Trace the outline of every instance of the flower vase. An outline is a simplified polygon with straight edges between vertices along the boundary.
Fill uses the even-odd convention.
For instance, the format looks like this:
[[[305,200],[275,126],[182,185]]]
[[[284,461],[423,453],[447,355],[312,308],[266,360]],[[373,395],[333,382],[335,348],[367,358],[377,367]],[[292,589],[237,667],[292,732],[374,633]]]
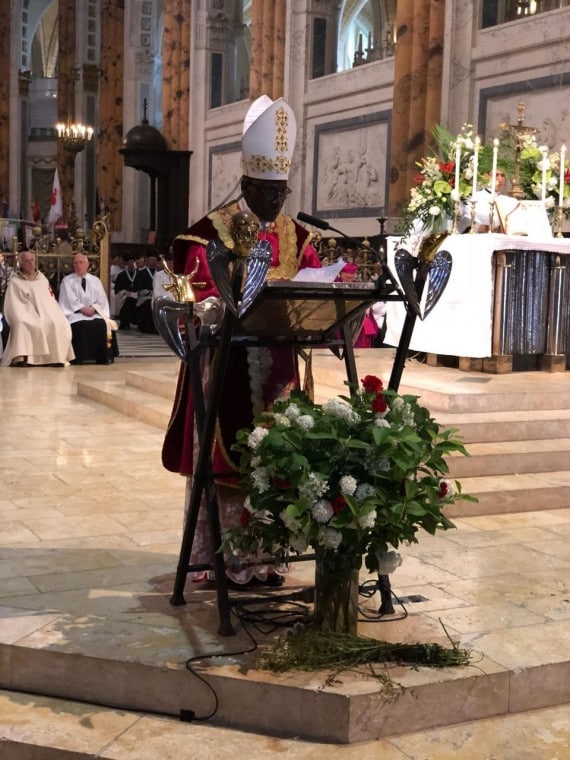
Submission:
[[[327,630],[337,633],[356,633],[358,614],[359,569],[360,561],[356,562],[340,552],[316,552],[315,571],[315,597],[314,624],[322,630]]]

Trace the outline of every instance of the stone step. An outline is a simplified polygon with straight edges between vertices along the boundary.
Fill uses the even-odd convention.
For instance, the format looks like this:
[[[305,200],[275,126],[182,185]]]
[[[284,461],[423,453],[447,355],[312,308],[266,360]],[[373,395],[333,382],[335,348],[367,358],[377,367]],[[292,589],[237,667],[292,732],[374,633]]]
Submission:
[[[299,741],[296,737],[268,740],[267,736],[205,724],[188,724],[176,719],[103,707],[19,692],[0,691],[0,712],[4,719],[0,728],[0,756],[5,760],[127,760],[148,760],[159,756],[164,760],[204,757],[229,757],[228,748],[232,747],[231,756],[238,757],[245,754],[254,760],[287,755],[298,760],[313,760],[329,755],[340,757],[394,757],[394,744],[382,741],[360,744],[355,754],[348,748]],[[527,711],[518,715],[500,715],[480,720],[477,726],[465,726],[465,731],[471,734],[482,731],[498,737],[485,744],[486,749],[505,747],[499,737],[508,736],[513,746],[522,746],[520,740],[525,737],[531,742],[536,738],[535,727],[557,724],[557,737],[563,729],[561,725],[567,713],[561,706]],[[453,728],[438,730],[411,736],[414,746],[429,749],[436,742],[441,751],[453,751],[458,760],[465,760],[472,755],[469,746],[458,745]],[[557,757],[561,755],[547,755],[537,749],[535,758]]]
[[[468,444],[466,448],[470,456],[466,457],[460,454],[452,454],[447,460],[450,470],[450,476],[454,478],[500,475],[512,475],[535,472],[548,472],[562,470],[570,466],[570,438],[517,441],[503,441]]]
[[[504,513],[513,513],[566,508],[570,508],[570,470],[559,470],[561,471],[528,473],[517,475],[505,475],[466,477],[460,479],[462,491],[477,498],[477,503],[458,501],[445,510],[450,517],[463,517]]]
[[[127,371],[125,375],[125,382],[127,386],[140,389],[146,392],[169,400],[171,403],[174,398],[178,379],[178,365],[160,373],[153,371]]]
[[[488,412],[453,414],[442,412],[433,412],[434,416],[440,424],[447,428],[456,428],[465,443],[481,443],[487,441],[499,441],[532,440],[562,438],[570,438],[570,409],[556,409],[554,410],[533,410],[521,412]]]
[[[98,383],[79,381],[77,385],[77,392],[79,396],[86,398],[108,407],[120,413],[146,423],[163,430],[167,429],[172,407],[172,402],[153,393],[147,392],[135,387],[126,386],[124,380],[109,380]]]

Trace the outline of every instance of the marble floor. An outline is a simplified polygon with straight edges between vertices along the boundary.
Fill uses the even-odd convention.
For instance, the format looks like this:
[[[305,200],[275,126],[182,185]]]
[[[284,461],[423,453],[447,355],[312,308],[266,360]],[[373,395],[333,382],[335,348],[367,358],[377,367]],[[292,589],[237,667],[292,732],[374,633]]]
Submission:
[[[395,593],[407,599],[407,619],[360,625],[363,633],[393,640],[444,640],[441,624],[476,655],[466,674],[394,668],[390,675],[411,694],[430,687],[435,708],[446,699],[455,703],[450,725],[405,733],[421,709],[411,700],[401,700],[401,711],[388,718],[384,738],[368,741],[364,716],[348,746],[298,738],[304,714],[294,715],[295,703],[284,700],[276,706],[282,736],[272,736],[260,725],[255,732],[238,716],[256,711],[256,703],[221,706],[225,726],[202,722],[186,724],[159,713],[172,711],[171,695],[161,693],[162,680],[184,671],[184,661],[194,653],[218,652],[221,702],[232,678],[244,677],[260,684],[260,695],[272,680],[250,670],[252,662],[229,656],[248,641],[240,629],[236,637],[218,637],[216,612],[211,593],[190,589],[187,607],[173,608],[168,602],[180,544],[184,480],[163,470],[159,461],[163,431],[77,396],[79,380],[103,381],[140,368],[159,377],[175,372],[172,360],[118,360],[113,367],[11,368],[0,371],[0,687],[0,758],[88,758],[226,758],[244,752],[253,760],[273,757],[438,760],[570,760],[569,652],[570,586],[570,509],[543,509],[538,495],[535,511],[458,518],[455,529],[404,550],[404,564],[391,576]],[[330,697],[368,695],[370,684],[363,676],[345,676],[341,685],[328,688],[313,675],[304,685]],[[531,393],[541,388],[541,375],[535,372],[516,379]],[[309,562],[286,582],[291,586],[302,585],[310,574]],[[100,696],[103,687],[114,694],[109,707]],[[119,661],[124,668],[136,665],[147,674],[113,668]],[[552,381],[562,388],[570,379],[565,376]],[[430,383],[442,388],[435,368]],[[131,687],[129,704],[119,698]],[[199,692],[195,682],[188,693]]]

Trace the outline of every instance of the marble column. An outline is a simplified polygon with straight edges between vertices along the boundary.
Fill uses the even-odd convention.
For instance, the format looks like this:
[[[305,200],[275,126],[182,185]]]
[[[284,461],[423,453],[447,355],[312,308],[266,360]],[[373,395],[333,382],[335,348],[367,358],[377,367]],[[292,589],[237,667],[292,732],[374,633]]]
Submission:
[[[285,40],[286,16],[286,0],[252,0],[251,48],[250,93],[252,99],[264,94],[274,99],[283,96],[284,88]]]
[[[10,153],[9,149],[10,143],[9,135],[10,129],[10,64],[11,40],[13,36],[11,32],[11,23],[10,0],[0,0],[0,217],[3,217],[3,204],[8,202],[9,194],[9,171]]]
[[[417,172],[416,162],[426,153],[426,141],[429,137],[432,126],[440,120],[444,18],[445,0],[401,0],[397,5],[397,42],[396,46],[392,126],[390,206],[392,215],[401,214],[408,200],[413,177]]]
[[[190,50],[190,35],[191,11],[186,0],[167,0],[164,5],[164,28],[162,42],[163,68],[162,95],[163,133],[170,148],[174,150],[188,150],[189,142]]]
[[[76,4],[74,0],[59,0],[58,28],[59,42],[59,47],[57,67],[57,121],[64,124],[69,121],[76,122],[75,107],[76,49]],[[57,146],[57,168],[61,187],[62,199],[63,217],[69,224],[70,220],[71,204],[74,199],[75,169],[75,154],[65,149],[60,140]],[[73,235],[75,230],[70,230]]]
[[[122,207],[123,161],[119,150],[122,146],[123,134],[123,85],[124,63],[124,0],[101,0],[101,68],[99,110],[99,152],[97,170],[97,186],[100,199],[109,210],[111,230],[119,230],[122,226]]]

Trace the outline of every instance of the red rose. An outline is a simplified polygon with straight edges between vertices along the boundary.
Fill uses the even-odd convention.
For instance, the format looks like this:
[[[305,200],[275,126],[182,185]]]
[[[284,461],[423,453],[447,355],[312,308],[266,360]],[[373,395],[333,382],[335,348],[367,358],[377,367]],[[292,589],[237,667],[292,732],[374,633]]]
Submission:
[[[419,173],[415,175],[414,176],[412,180],[415,184],[419,184],[418,185],[423,183],[425,179],[423,175]]]
[[[383,394],[378,394],[374,399],[372,403],[372,408],[375,413],[384,413],[387,409],[387,405],[384,399]]]
[[[287,480],[278,478],[279,477],[274,477],[273,479],[273,483],[275,487],[279,489],[284,490],[291,488],[291,482]]]
[[[332,503],[332,507],[335,514],[339,513],[339,512],[343,511],[346,506],[346,499],[342,496],[338,496]]]
[[[361,380],[363,388],[366,392],[377,394],[383,390],[383,384],[381,380],[377,377],[372,375],[367,375]]]
[[[442,499],[447,495],[449,488],[448,490],[448,485],[446,481],[444,480],[443,479],[440,483],[439,492],[439,498]]]
[[[444,163],[440,164],[440,169],[442,173],[445,173],[452,174],[455,168],[455,163],[453,162],[446,162],[448,163]]]
[[[569,168],[565,170],[564,181],[565,179],[564,184],[570,184],[570,168]]]
[[[240,517],[240,523],[243,528],[247,528],[249,525],[250,518],[250,514],[248,510],[245,508],[243,508]]]

